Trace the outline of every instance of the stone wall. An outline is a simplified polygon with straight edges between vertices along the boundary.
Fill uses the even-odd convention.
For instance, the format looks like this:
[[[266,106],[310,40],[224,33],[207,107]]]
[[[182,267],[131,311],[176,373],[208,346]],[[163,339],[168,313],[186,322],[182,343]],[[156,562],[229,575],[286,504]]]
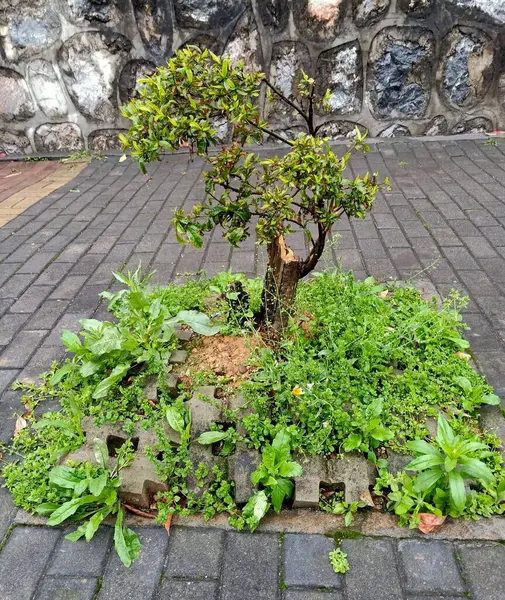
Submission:
[[[323,132],[333,138],[347,136],[356,123],[368,128],[372,136],[435,135],[505,128],[505,0],[0,0],[0,148],[9,153],[20,153],[89,150],[107,151],[118,147],[117,132],[128,126],[117,108],[134,93],[137,78],[165,61],[178,48],[189,42],[225,53],[265,70],[284,93],[293,97],[300,68],[316,76],[322,90],[331,89],[331,114],[319,117]],[[263,106],[277,129],[292,133],[302,129],[302,124],[277,106]]]

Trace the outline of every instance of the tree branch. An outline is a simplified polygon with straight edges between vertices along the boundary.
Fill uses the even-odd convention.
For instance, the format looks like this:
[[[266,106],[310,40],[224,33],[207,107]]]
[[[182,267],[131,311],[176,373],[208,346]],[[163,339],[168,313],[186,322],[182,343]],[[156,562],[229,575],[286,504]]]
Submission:
[[[288,98],[267,80],[264,79],[265,84],[285,103],[291,107],[302,116],[302,117],[306,122],[310,129],[309,122],[309,117],[303,112],[304,111]]]

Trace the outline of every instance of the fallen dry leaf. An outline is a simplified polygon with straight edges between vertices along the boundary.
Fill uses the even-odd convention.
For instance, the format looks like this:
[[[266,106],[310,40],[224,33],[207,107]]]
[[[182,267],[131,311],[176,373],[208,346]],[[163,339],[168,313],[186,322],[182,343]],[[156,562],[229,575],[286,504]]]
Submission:
[[[446,520],[446,516],[439,517],[435,515],[428,513],[419,513],[420,521],[418,528],[422,533],[427,534],[432,532],[441,526]]]
[[[384,299],[389,295],[389,291],[387,290],[382,290],[378,295],[379,298]]]
[[[471,355],[460,351],[459,351],[454,354],[459,358],[461,358],[468,361],[471,359]]]
[[[375,504],[374,503],[371,495],[369,491],[367,490],[360,495],[360,499],[361,501],[366,503],[369,507],[375,508]]]
[[[22,416],[18,416],[16,420],[14,433],[14,437],[16,437],[21,431],[27,427],[27,421]]]
[[[164,524],[164,527],[166,531],[168,536],[170,536],[170,531],[172,518],[172,514],[170,514]]]

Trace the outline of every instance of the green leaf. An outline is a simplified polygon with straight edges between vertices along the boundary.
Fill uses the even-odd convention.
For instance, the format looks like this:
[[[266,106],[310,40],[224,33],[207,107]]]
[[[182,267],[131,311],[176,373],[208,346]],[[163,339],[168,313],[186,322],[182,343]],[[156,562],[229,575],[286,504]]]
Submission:
[[[462,376],[458,376],[453,378],[453,380],[464,392],[469,393],[472,391],[472,385],[468,378]]]
[[[438,415],[437,426],[437,435],[436,437],[437,441],[444,449],[452,446],[454,439],[454,434],[449,424],[441,413]]]
[[[351,452],[349,451],[355,450],[359,448],[362,442],[362,436],[356,433],[353,433],[348,436],[344,443],[343,447],[345,452]]]
[[[428,455],[441,456],[440,452],[437,447],[429,443],[424,440],[420,440],[416,439],[406,443],[406,447],[411,450],[417,453],[422,454]]]
[[[75,366],[73,363],[68,363],[58,369],[53,375],[50,380],[50,385],[55,386],[69,373],[74,370]]]
[[[58,507],[59,509],[60,504],[52,503],[46,502],[48,503],[43,503],[37,506],[35,509],[36,512],[41,515],[48,516],[52,514]]]
[[[301,476],[303,472],[302,467],[298,463],[293,461],[288,461],[290,462],[285,462],[281,463],[278,470],[278,474],[283,477],[297,477]]]
[[[88,344],[88,349],[96,356],[101,356],[116,350],[121,350],[124,337],[119,329],[115,325],[109,324],[111,325],[104,328],[100,338]]]
[[[81,525],[75,531],[70,533],[65,536],[65,540],[66,539],[70,541],[76,542],[81,539],[85,535],[87,526],[87,523],[85,523]]]
[[[495,394],[487,394],[482,397],[481,402],[488,405],[500,405],[501,401],[500,397]]]
[[[443,475],[442,471],[438,469],[433,469],[422,472],[414,479],[413,491],[420,493],[425,493],[431,490],[434,486],[440,479]]]
[[[392,431],[382,426],[380,426],[373,429],[370,433],[371,437],[379,441],[383,441],[391,439],[394,435]]]
[[[131,366],[130,364],[120,364],[115,367],[112,371],[110,375],[99,383],[94,392],[92,396],[93,399],[99,399],[105,397],[113,385],[119,382],[127,373]]]
[[[262,455],[262,463],[270,473],[275,472],[276,456],[277,458],[276,450],[273,446],[265,445]]]
[[[467,457],[461,457],[458,462],[461,466],[460,471],[461,474],[475,479],[480,480],[489,485],[494,481],[493,473],[489,467],[481,461],[475,458]]]
[[[133,561],[137,558],[140,551],[140,543],[136,534],[131,530],[123,526],[124,513],[121,507],[118,510],[114,532],[114,541],[116,551],[121,561],[126,567],[130,567]]]
[[[453,504],[455,508],[458,512],[462,512],[464,510],[466,502],[466,494],[463,477],[456,471],[449,472],[449,486],[451,499]]]
[[[106,508],[96,512],[89,520],[86,527],[85,532],[85,538],[88,543],[91,540],[98,529],[100,525],[107,515],[110,514],[110,508]]]
[[[107,465],[109,456],[108,448],[106,442],[96,437],[93,441],[93,450],[95,458],[99,466],[103,468],[103,469],[107,469]]]
[[[166,410],[166,417],[169,424],[172,429],[177,432],[181,434],[184,432],[185,425],[184,418],[176,407],[172,406],[168,406]]]
[[[273,507],[276,513],[278,513],[281,511],[284,498],[289,498],[293,495],[294,485],[290,480],[279,478],[276,483],[271,489],[271,498]]]
[[[281,429],[276,435],[272,443],[272,447],[278,450],[283,450],[288,449],[290,452],[291,446],[290,435],[286,429]]]
[[[85,378],[90,376],[94,374],[100,370],[101,366],[99,362],[91,361],[83,361],[83,362],[79,370],[80,374]]]
[[[254,518],[259,522],[263,517],[266,513],[268,509],[268,500],[266,495],[264,491],[260,491],[253,495],[253,509],[252,513]]]
[[[445,458],[445,462],[444,466],[447,473],[454,470],[457,464],[457,460],[458,459],[447,456]]]
[[[78,354],[83,350],[82,345],[80,340],[78,336],[73,332],[65,329],[62,333],[61,341],[66,347],[68,351]]]
[[[52,469],[49,474],[49,481],[55,485],[62,488],[69,489],[74,489],[76,485],[82,481],[82,478],[76,475],[75,469],[69,467],[61,466],[57,466]]]
[[[90,495],[77,498],[75,498],[63,504],[56,510],[52,513],[47,522],[49,526],[59,525],[74,514],[81,506],[96,502],[96,497]]]
[[[93,495],[98,497],[102,492],[107,484],[108,480],[108,473],[103,473],[96,478],[88,480],[88,486],[89,490]]]
[[[206,445],[211,444],[222,440],[227,437],[227,433],[222,431],[210,431],[202,433],[196,440],[199,444]]]
[[[439,455],[433,455],[422,455],[412,460],[405,468],[406,471],[420,471],[444,464],[444,458]]]
[[[345,526],[348,527],[352,524],[353,519],[353,515],[351,511],[347,511],[345,515],[345,520],[344,518]]]
[[[168,324],[179,323],[183,323],[187,325],[197,333],[206,336],[211,336],[216,334],[220,331],[220,326],[210,326],[210,318],[203,313],[192,310],[184,310],[179,312],[176,316],[171,319],[169,319]]]

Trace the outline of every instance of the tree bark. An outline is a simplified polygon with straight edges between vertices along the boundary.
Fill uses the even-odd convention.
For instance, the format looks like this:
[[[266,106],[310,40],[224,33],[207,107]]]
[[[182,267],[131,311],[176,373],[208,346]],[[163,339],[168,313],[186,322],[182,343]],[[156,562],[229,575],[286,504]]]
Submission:
[[[262,317],[262,321],[276,330],[284,328],[287,324],[290,312],[294,303],[298,282],[301,277],[302,267],[302,262],[287,245],[283,236],[279,236],[267,245],[268,264],[265,278]]]

